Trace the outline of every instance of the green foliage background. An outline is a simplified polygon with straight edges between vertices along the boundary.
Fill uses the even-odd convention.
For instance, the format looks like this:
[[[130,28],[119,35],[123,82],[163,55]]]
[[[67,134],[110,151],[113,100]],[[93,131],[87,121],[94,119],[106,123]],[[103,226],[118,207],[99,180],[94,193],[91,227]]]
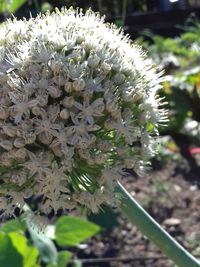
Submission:
[[[93,223],[81,218],[70,216],[61,216],[55,223],[55,225],[50,225],[51,235],[47,232],[41,232],[32,228],[23,220],[19,219],[15,219],[3,224],[0,230],[0,266],[5,267],[15,266],[16,267],[37,267],[41,266],[52,267],[65,267],[71,259],[73,255],[68,249],[69,249],[78,245],[99,232],[101,228]]]

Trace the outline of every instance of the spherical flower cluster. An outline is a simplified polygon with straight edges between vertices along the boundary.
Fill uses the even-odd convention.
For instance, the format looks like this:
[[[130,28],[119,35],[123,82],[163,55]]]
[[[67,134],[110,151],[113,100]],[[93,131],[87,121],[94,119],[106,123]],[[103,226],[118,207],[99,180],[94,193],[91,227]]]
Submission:
[[[152,135],[156,135],[158,123],[166,120],[166,112],[160,108],[160,99],[156,98],[156,92],[159,87],[159,76],[151,63],[137,46],[133,44],[122,32],[113,25],[106,24],[103,18],[89,10],[84,14],[80,11],[69,9],[63,9],[50,14],[49,13],[27,20],[8,20],[0,29],[0,184],[0,218],[11,216],[14,212],[16,207],[21,210],[27,202],[37,215],[57,214],[60,210],[66,212],[81,206],[96,212],[104,202],[114,206],[117,200],[114,193],[114,188],[116,183],[127,169],[132,169],[140,175],[153,152],[152,145]]]

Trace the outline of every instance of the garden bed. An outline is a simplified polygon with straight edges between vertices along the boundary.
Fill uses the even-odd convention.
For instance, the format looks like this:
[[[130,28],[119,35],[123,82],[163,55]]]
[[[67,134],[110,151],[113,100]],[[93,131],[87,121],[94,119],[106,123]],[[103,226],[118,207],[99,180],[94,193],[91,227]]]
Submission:
[[[198,185],[200,180],[198,169],[189,171],[185,163],[180,169],[179,165],[171,163],[158,170],[152,171],[150,175],[142,178],[137,179],[130,177],[123,181],[126,188],[146,209],[171,235],[197,257],[200,256],[200,248],[199,244],[200,238],[200,190]],[[80,250],[78,258],[88,258],[92,262],[85,262],[82,266],[93,267],[101,266],[106,267],[112,266],[135,267],[174,267],[173,263],[166,259],[153,244],[146,239],[143,235],[124,218],[118,217],[119,227],[114,227],[112,231],[107,231],[102,235],[93,239],[88,243],[88,247],[84,249],[84,253]],[[107,220],[113,220],[110,215]]]

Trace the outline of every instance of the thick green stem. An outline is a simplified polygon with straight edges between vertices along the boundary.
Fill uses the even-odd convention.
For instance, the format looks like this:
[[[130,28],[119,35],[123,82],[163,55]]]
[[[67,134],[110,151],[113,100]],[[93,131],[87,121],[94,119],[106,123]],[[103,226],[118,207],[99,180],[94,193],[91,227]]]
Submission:
[[[116,188],[116,192],[122,196],[122,200],[121,209],[128,219],[150,240],[156,245],[158,246],[160,250],[178,266],[181,267],[200,267],[200,262],[198,261],[176,241],[163,229],[161,227],[146,211],[142,208],[136,200],[131,197],[131,196],[119,182]]]

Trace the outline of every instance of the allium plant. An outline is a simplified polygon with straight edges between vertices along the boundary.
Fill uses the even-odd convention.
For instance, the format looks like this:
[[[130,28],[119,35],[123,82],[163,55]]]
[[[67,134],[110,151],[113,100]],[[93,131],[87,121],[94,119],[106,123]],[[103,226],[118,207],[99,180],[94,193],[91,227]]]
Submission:
[[[116,26],[105,23],[103,18],[90,10],[84,14],[80,11],[69,9],[63,9],[50,14],[41,15],[27,20],[8,20],[0,29],[0,166],[0,200],[1,218],[12,216],[16,207],[22,210],[25,204],[34,199],[34,214],[41,215],[56,214],[60,210],[66,212],[81,206],[95,212],[105,203],[114,206],[119,201],[114,192],[116,181],[120,180],[126,170],[131,169],[140,176],[148,164],[149,157],[154,153],[152,144],[157,131],[158,123],[166,122],[166,112],[160,106],[160,99],[156,97],[156,92],[160,85],[160,78],[151,62],[141,50]]]

